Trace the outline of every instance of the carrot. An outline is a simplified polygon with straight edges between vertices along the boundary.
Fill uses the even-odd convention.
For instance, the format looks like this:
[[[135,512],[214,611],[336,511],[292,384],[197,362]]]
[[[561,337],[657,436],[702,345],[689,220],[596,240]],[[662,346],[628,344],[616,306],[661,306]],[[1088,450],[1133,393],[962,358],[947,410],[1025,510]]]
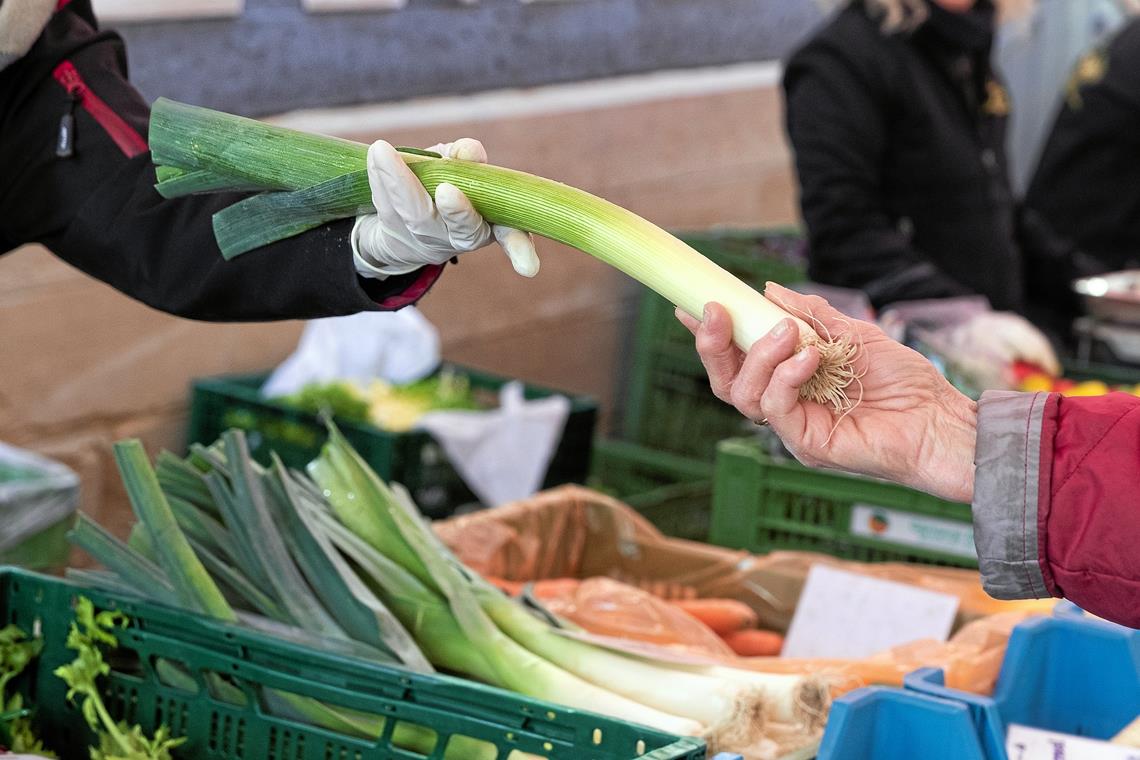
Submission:
[[[543,600],[572,595],[580,583],[579,579],[569,578],[555,578],[531,581],[532,589],[531,593],[535,599]],[[483,578],[510,596],[521,596],[529,581],[516,581],[488,575]]]
[[[730,633],[724,637],[725,641],[736,654],[743,657],[778,656],[783,646],[783,637],[779,634],[771,631],[751,629],[749,630],[740,630]]]
[[[715,632],[722,636],[743,629],[755,627],[759,621],[755,611],[745,604],[737,600],[709,598],[709,599],[675,600],[673,604],[704,623]]]
[[[532,594],[535,599],[542,600],[572,596],[582,581],[574,578],[554,578],[534,581],[532,585]]]

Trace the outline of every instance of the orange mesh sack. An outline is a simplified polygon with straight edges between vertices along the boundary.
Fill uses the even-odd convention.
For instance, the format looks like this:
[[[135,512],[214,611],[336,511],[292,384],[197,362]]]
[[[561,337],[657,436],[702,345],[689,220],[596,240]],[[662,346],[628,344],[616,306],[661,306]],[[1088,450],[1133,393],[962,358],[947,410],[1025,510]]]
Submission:
[[[602,576],[583,580],[571,593],[543,601],[547,610],[594,634],[650,643],[678,652],[723,659],[733,658],[733,652],[709,627],[672,604],[640,589]]]

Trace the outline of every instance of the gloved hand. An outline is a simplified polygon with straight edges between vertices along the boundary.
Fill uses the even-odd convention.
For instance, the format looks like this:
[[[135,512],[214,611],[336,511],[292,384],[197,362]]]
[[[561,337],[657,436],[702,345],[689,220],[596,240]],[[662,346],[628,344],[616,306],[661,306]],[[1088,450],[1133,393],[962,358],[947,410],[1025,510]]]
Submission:
[[[395,149],[388,142],[378,141],[370,146],[367,159],[367,171],[376,213],[360,215],[350,236],[357,270],[363,276],[382,279],[388,276],[406,274],[429,264],[443,264],[458,254],[476,250],[490,243],[493,237],[506,252],[516,273],[532,278],[539,270],[539,261],[530,235],[515,229],[487,223],[458,188],[445,182],[437,187],[434,201]],[[435,146],[429,149],[447,157],[486,163],[487,155],[480,141],[464,138],[455,142]]]
[[[947,330],[936,348],[954,367],[983,389],[1013,389],[1017,384],[1012,370],[1014,362],[1021,361],[1034,365],[1053,377],[1060,376],[1062,368],[1050,342],[1033,324],[1017,314],[988,311],[977,315],[962,324]]]

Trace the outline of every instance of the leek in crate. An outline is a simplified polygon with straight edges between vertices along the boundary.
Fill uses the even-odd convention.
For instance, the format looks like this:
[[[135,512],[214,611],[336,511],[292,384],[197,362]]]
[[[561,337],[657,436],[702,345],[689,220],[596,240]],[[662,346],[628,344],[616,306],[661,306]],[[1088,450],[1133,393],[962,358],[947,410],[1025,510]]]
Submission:
[[[214,215],[214,232],[224,257],[230,258],[332,221],[374,211],[365,167],[367,145],[295,131],[160,98],[151,114],[150,143],[158,179],[157,190],[166,197],[224,190],[261,191]],[[723,304],[733,318],[735,343],[745,349],[789,315],[743,282],[665,231],[626,210],[583,191],[520,171],[438,156],[433,153],[404,148],[401,154],[411,169],[432,195],[442,183],[458,187],[489,222],[526,230],[575,247],[634,277],[694,317],[712,300]],[[806,320],[795,317],[802,345],[817,345],[822,358],[814,377],[802,389],[803,396],[841,410],[851,406],[846,390],[856,374],[851,367],[857,348],[842,336],[818,335]]]
[[[323,648],[350,648],[368,658],[425,673],[437,668],[534,697],[652,727],[673,735],[700,736],[717,749],[741,751],[780,742],[798,747],[814,741],[829,705],[826,679],[763,673],[727,667],[653,659],[643,651],[636,655],[578,638],[572,626],[533,613],[460,563],[435,536],[402,489],[383,482],[336,429],[330,426],[330,439],[305,473],[286,469],[278,459],[268,468],[252,462],[243,434],[230,430],[215,447],[194,446],[189,459],[160,455],[153,470],[137,441],[117,444],[116,453],[138,520],[125,546],[83,518],[75,528],[74,540],[113,572],[97,580],[220,619],[280,632],[285,625]],[[376,735],[383,721],[310,700],[274,694],[290,714],[304,715],[310,722],[367,737]],[[400,735],[400,746],[419,747],[417,737]],[[161,551],[155,543],[159,536],[170,545]]]

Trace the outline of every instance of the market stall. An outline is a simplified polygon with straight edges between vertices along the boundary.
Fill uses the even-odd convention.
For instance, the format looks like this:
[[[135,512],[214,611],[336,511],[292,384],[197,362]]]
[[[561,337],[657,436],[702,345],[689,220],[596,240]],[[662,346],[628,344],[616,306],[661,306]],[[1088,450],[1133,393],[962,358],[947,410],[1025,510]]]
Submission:
[[[997,22],[1030,18],[1027,4],[940,0],[762,4],[717,0],[721,24],[688,3],[445,4],[364,0],[190,4],[180,10],[113,4],[148,66],[143,97],[128,80],[119,37],[98,27],[99,3],[0,0],[0,164],[0,240],[47,247],[5,256],[0,284],[0,491],[0,759],[419,760],[1134,760],[1140,750],[1140,608],[1133,473],[1140,433],[1140,283],[1124,238],[1085,251],[1010,191],[1002,152],[1011,99],[989,59]],[[1064,94],[1064,124],[1125,89],[1137,26],[1123,1],[1078,67]],[[1054,138],[1054,152],[1092,134],[1124,151],[1126,118]],[[116,292],[51,268],[48,251]],[[304,105],[339,109],[250,117]],[[364,103],[444,93],[430,102]],[[30,320],[29,303],[59,318]]]

